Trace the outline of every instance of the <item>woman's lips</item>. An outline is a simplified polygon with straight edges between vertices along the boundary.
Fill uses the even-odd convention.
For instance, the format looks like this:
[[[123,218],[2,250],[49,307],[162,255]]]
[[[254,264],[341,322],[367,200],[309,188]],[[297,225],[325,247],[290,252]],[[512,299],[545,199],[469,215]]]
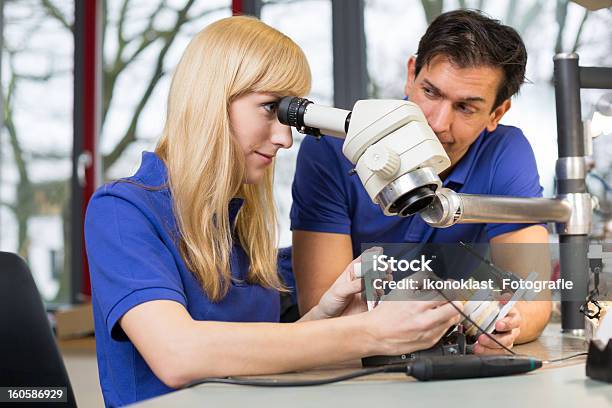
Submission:
[[[253,153],[256,153],[262,160],[265,164],[271,164],[273,159],[274,155],[269,155],[256,151]]]

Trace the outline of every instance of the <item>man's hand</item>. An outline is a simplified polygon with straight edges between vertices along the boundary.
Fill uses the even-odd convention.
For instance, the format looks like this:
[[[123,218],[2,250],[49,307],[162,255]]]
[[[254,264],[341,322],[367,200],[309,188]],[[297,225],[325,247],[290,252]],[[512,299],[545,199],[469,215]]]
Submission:
[[[495,324],[495,330],[491,336],[495,338],[498,342],[508,348],[512,348],[516,340],[520,333],[520,326],[522,319],[520,312],[516,307],[512,307],[506,316]],[[473,350],[475,354],[480,354],[484,355],[491,354],[504,354],[505,350],[498,344],[491,339],[485,334],[481,334],[478,338]]]
[[[308,311],[300,320],[301,321],[325,319],[335,317],[355,314],[367,311],[367,306],[361,295],[365,288],[362,276],[357,276],[355,269],[355,265],[361,261],[363,254],[351,262],[321,297],[317,305]],[[364,252],[382,253],[382,248],[374,247]]]
[[[365,253],[381,254],[382,248],[375,247],[369,249],[349,264],[343,272],[323,295],[318,304],[313,310],[317,319],[336,317],[344,315],[348,315],[367,311],[367,304],[362,300],[361,295],[364,289],[363,280],[361,276],[356,276],[355,271],[355,264],[359,263]]]

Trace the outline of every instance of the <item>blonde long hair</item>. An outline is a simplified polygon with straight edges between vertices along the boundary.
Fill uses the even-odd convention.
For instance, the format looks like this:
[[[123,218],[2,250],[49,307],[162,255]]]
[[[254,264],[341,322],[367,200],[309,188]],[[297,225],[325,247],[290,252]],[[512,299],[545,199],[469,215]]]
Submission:
[[[250,260],[247,282],[281,290],[285,289],[276,268],[276,214],[272,192],[273,166],[269,167],[262,182],[250,185],[244,184],[245,176],[244,154],[233,136],[229,116],[229,106],[236,98],[252,92],[267,92],[282,95],[302,96],[309,92],[311,76],[307,60],[301,49],[285,35],[254,18],[241,16],[226,18],[213,23],[197,34],[188,45],[174,73],[168,100],[167,116],[163,134],[155,151],[166,164],[168,171],[168,184],[172,195],[175,215],[180,232],[179,248],[186,265],[195,275],[211,301],[220,301],[227,293],[231,282],[230,257],[233,241],[228,208],[231,199],[238,196],[245,200],[236,220],[236,235]]]

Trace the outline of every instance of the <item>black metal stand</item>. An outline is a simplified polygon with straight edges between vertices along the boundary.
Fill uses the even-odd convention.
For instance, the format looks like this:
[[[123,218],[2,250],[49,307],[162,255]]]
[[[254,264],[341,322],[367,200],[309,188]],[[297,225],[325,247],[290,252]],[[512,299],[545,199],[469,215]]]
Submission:
[[[586,192],[585,178],[586,172],[584,167],[585,141],[582,125],[580,89],[587,88],[612,89],[612,68],[596,67],[580,67],[578,54],[557,54],[554,58],[554,77],[556,104],[558,137],[557,188],[557,195],[576,198]],[[576,301],[577,297],[586,299],[588,292],[588,272],[587,258],[591,208],[588,202],[577,199],[573,202],[580,202],[583,206],[575,208],[571,219],[560,232],[560,259],[561,277],[574,283],[571,299],[568,292],[561,294],[562,328],[566,332],[584,329],[584,317],[579,311],[582,302]],[[583,219],[588,215],[588,223]]]

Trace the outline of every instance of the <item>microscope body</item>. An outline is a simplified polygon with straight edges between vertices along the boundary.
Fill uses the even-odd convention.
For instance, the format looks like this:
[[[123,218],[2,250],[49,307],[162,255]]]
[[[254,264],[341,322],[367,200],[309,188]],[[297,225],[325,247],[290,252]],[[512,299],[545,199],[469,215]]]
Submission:
[[[351,111],[317,105],[303,98],[285,97],[279,103],[278,116],[281,123],[296,127],[300,132],[316,136],[328,135],[345,139],[343,146],[343,153],[355,166],[355,170],[373,202],[379,205],[386,215],[409,216],[421,211],[434,201],[436,190],[443,185],[438,175],[450,166],[450,160],[419,107],[412,102],[399,100],[362,100],[357,102]]]

